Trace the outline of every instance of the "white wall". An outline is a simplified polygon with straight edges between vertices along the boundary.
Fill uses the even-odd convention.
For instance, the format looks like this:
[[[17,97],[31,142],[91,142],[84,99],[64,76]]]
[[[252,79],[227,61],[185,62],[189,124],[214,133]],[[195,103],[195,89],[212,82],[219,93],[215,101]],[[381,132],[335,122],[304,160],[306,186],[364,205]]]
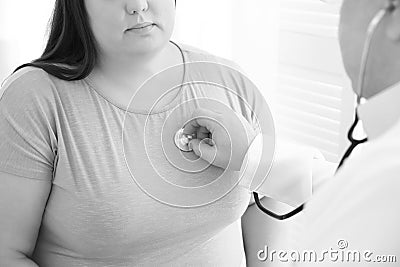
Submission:
[[[257,86],[264,92],[269,95],[270,91],[275,87],[276,70],[278,57],[277,52],[278,41],[279,9],[280,1],[252,0],[183,0],[177,2],[177,14],[175,32],[172,38],[178,41],[195,46],[220,56],[231,59],[238,63]]]
[[[43,49],[47,24],[52,11],[54,0],[41,0],[37,1],[21,0],[0,0],[0,81],[10,74],[18,65],[28,62],[40,56]]]

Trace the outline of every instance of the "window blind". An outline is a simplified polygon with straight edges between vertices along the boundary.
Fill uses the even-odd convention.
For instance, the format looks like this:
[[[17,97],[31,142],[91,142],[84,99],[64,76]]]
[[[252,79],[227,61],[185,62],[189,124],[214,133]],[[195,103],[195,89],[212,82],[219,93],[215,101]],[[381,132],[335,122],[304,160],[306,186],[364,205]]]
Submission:
[[[314,0],[281,0],[280,12],[277,78],[275,94],[276,100],[274,107],[274,116],[278,134],[282,135],[300,143],[316,147],[323,153],[327,160],[334,162],[338,161],[346,144],[344,136],[351,119],[353,100],[348,81],[342,64],[338,40],[338,34],[339,14],[341,1],[325,2]]]

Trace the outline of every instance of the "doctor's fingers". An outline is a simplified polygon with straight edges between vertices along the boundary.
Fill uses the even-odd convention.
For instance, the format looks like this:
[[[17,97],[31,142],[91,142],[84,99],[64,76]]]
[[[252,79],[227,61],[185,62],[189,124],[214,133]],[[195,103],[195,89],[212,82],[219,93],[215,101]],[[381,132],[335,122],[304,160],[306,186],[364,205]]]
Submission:
[[[217,148],[215,145],[211,145],[212,143],[213,142],[208,142],[207,139],[202,140],[198,139],[195,139],[190,141],[189,146],[190,147],[192,148],[194,153],[198,156],[204,160],[205,160],[211,164],[213,164],[216,158]]]
[[[183,133],[186,134],[192,134],[197,132],[201,127],[203,128],[202,132],[205,132],[204,128],[205,129],[209,131],[207,132],[213,133],[220,125],[222,118],[221,114],[217,112],[201,108],[197,108],[191,115],[192,119],[184,126],[184,130]]]
[[[197,129],[196,134],[196,138],[202,140],[206,138],[211,138],[211,132],[205,127],[201,126],[201,127]]]

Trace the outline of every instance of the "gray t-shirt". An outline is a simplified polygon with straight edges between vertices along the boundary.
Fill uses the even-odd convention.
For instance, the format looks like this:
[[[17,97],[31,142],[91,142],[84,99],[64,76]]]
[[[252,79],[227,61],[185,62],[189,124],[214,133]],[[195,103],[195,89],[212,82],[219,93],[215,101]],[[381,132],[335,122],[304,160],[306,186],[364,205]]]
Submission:
[[[0,101],[0,171],[15,174],[24,179],[38,179],[47,181],[53,185],[43,217],[33,259],[40,266],[122,266],[153,265],[240,266],[244,253],[240,225],[240,218],[248,206],[250,195],[244,188],[237,186],[222,198],[210,204],[193,208],[183,208],[164,204],[152,197],[133,180],[132,173],[147,178],[149,166],[175,183],[204,185],[221,175],[222,169],[211,166],[203,171],[195,173],[183,171],[172,164],[161,144],[161,135],[172,136],[164,142],[172,142],[174,133],[190,116],[197,102],[179,106],[179,113],[170,105],[160,111],[149,114],[124,109],[103,96],[85,79],[77,81],[63,81],[37,68],[24,68],[11,76],[5,83]],[[233,94],[222,91],[205,89],[210,85],[200,83],[183,88],[171,104],[182,103],[191,98],[204,96],[216,98],[241,114],[254,125],[254,115],[247,112]],[[247,82],[233,71],[221,66],[220,73],[213,73],[220,79],[220,83],[229,85],[246,97],[254,110],[261,110],[256,92],[246,89]],[[179,45],[186,62],[210,61],[235,66],[232,62],[185,45]],[[205,74],[196,72],[196,68],[188,68],[187,76],[193,81]],[[168,120],[177,124],[167,127],[169,131],[162,133]],[[154,165],[149,165],[148,157]],[[127,165],[127,159],[133,161]],[[143,145],[145,137],[147,145]],[[123,130],[125,134],[122,143]]]

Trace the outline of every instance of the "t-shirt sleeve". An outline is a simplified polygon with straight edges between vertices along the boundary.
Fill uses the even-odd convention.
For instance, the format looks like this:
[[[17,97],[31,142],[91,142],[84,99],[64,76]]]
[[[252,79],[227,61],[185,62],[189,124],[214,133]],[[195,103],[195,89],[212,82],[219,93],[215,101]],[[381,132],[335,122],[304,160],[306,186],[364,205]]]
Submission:
[[[243,116],[253,127],[256,133],[269,132],[273,131],[272,122],[272,116],[269,109],[268,104],[269,99],[264,98],[261,92],[244,71],[239,64],[230,59],[211,54],[205,51],[185,45],[185,49],[191,52],[190,57],[192,62],[206,63],[204,65],[196,64],[190,66],[191,74],[198,72],[199,77],[195,77],[210,84],[215,85],[220,88],[217,90],[210,90],[210,94],[202,92],[200,94],[204,94],[213,99],[221,101],[232,108],[237,113]],[[212,62],[217,64],[207,64]]]
[[[260,192],[260,187],[265,181],[266,177],[269,177],[269,170],[274,160],[275,142],[275,128],[273,118],[268,105],[269,99],[265,98],[255,83],[251,81],[251,80],[240,66],[234,62],[231,61],[226,64],[232,68],[230,74],[232,86],[236,91],[237,95],[234,99],[230,99],[230,102],[234,104],[235,111],[244,117],[252,127],[255,132],[256,136],[260,136],[260,141],[256,143],[255,148],[250,151],[248,162],[250,169],[246,170],[247,182],[251,181],[250,190]],[[253,196],[251,196],[250,204],[253,202]]]
[[[57,140],[55,130],[54,109],[53,90],[50,79],[43,71],[36,69],[23,69],[12,76],[8,79],[1,90],[3,94],[0,97],[0,171],[28,178],[42,180],[51,181],[53,176],[53,166],[57,151]]]
[[[262,132],[262,127],[264,131],[271,131],[270,127],[272,122],[272,116],[269,109],[268,104],[268,100],[261,93],[261,92],[254,82],[250,79],[243,69],[235,62],[227,59],[223,59],[221,63],[225,64],[232,69],[231,72],[232,81],[228,81],[232,84],[232,88],[235,88],[237,94],[236,98],[237,98],[236,112],[239,112],[250,123],[257,134]]]

